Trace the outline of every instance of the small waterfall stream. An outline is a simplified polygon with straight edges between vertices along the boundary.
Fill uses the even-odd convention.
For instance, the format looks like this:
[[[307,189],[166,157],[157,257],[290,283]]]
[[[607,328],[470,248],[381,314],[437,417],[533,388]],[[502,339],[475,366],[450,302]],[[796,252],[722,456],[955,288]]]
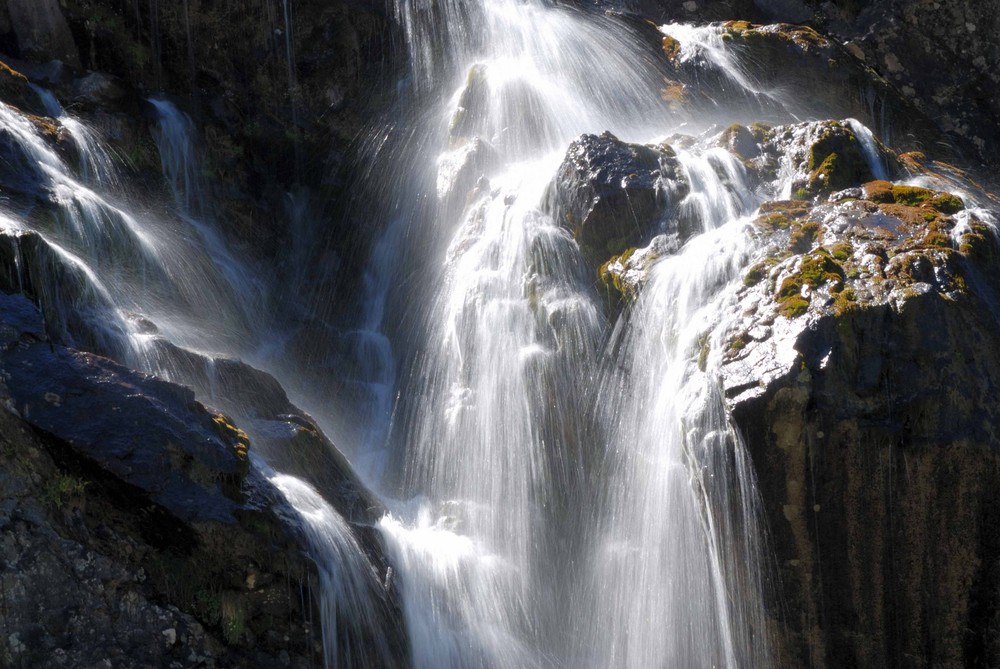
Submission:
[[[50,147],[30,119],[0,102],[0,125],[9,159],[16,159],[28,197],[5,203],[0,222],[20,271],[13,288],[32,289],[44,313],[48,330],[56,341],[105,354],[133,367],[193,385],[210,401],[215,356],[236,358],[253,353],[267,332],[268,320],[260,318],[263,286],[251,269],[234,257],[208,217],[210,212],[200,180],[191,120],[166,100],[151,100],[159,115],[154,135],[161,155],[165,177],[177,205],[176,221],[130,208],[119,191],[115,164],[100,137],[83,122],[63,113],[57,104],[49,104],[60,125],[72,136],[78,156],[79,174]],[[321,589],[319,597],[326,666],[368,663],[389,667],[393,662],[379,616],[384,606],[384,585],[344,519],[309,484],[260,464],[299,515],[298,521],[316,557]],[[208,388],[186,375],[159,343],[203,355]],[[28,246],[29,235],[37,235],[38,245]],[[50,194],[44,205],[32,204],[46,194]]]

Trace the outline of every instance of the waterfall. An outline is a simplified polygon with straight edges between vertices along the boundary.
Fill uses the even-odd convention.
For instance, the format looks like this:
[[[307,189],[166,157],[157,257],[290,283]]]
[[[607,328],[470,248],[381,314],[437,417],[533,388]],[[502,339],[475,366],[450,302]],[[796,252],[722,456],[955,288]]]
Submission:
[[[666,25],[659,32],[677,41],[681,67],[705,76],[707,92],[675,105],[676,83],[646,25],[545,0],[393,0],[413,68],[399,84],[400,104],[370,139],[372,160],[362,174],[383,220],[360,282],[358,317],[350,324],[314,321],[336,334],[354,363],[337,381],[362,397],[356,443],[343,445],[364,477],[376,479],[387,513],[376,523],[391,572],[373,566],[356,531],[311,485],[256,462],[292,505],[318,569],[323,649],[328,667],[396,663],[382,615],[386,590],[399,593],[412,665],[419,668],[758,667],[777,661],[768,637],[769,569],[751,458],[727,411],[720,378],[737,320],[735,292],[758,251],[748,222],[764,199],[792,195],[792,153],[773,160],[774,175],[749,177],[746,164],[720,145],[720,126],[754,117],[789,122],[807,114],[791,95],[763,85],[723,38],[721,26]],[[289,320],[323,307],[294,301],[310,281],[310,202],[305,188],[286,194],[293,241],[274,255],[287,266],[273,274],[234,254],[213,208],[211,183],[202,179],[197,129],[189,116],[166,98],[149,99],[156,116],[152,130],[173,211],[155,215],[130,202],[100,135],[68,113],[44,90],[36,89],[46,108],[73,140],[78,161],[54,150],[37,123],[0,104],[0,176],[13,184],[0,212],[3,246],[18,270],[10,285],[35,294],[53,337],[177,380],[186,380],[155,354],[161,343],[204,356],[206,395],[211,395],[217,357],[258,359],[278,326],[269,306]],[[573,225],[553,204],[552,185],[571,142],[607,131],[674,162],[683,189],[670,189],[662,157],[656,196],[671,202],[650,230],[649,265],[639,296],[619,313],[604,307],[595,287],[595,273]],[[281,0],[292,123],[299,124],[291,0]],[[859,120],[846,120],[876,178],[888,173],[880,143]],[[156,0],[149,2],[157,80],[161,51]]]
[[[228,292],[236,298],[244,319],[250,322],[259,321],[266,294],[265,280],[261,276],[262,270],[236,258],[212,221],[211,211],[200,173],[201,163],[198,157],[195,128],[191,117],[166,99],[150,98],[150,102],[157,114],[153,135],[160,157],[163,174],[170,188],[181,219],[195,234],[216,268],[228,283]]]
[[[655,265],[640,299],[612,345],[618,354],[601,381],[599,395],[609,430],[610,447],[607,480],[600,491],[602,507],[591,543],[594,553],[589,588],[603,604],[593,610],[584,629],[597,666],[660,667],[721,666],[768,666],[760,538],[752,470],[741,440],[728,422],[717,376],[725,346],[725,314],[732,312],[733,290],[725,290],[740,274],[752,252],[743,217],[755,208],[745,178],[725,188],[718,175],[738,176],[734,157],[724,152],[729,164],[711,148],[706,153],[721,160],[714,167],[702,157],[681,156],[693,187],[687,198],[703,232],[677,254]]]
[[[541,2],[396,2],[395,8],[409,45],[421,148],[428,161],[400,160],[401,170],[386,177],[435,204],[408,217],[406,241],[430,250],[420,286],[404,288],[403,301],[421,303],[425,326],[396,337],[395,346],[408,353],[390,442],[397,464],[389,473],[403,498],[380,525],[397,573],[410,639],[411,660],[416,667],[763,666],[770,660],[765,628],[763,569],[752,469],[741,441],[730,426],[717,381],[718,354],[703,355],[700,344],[723,348],[727,288],[753,254],[743,223],[759,201],[736,158],[702,143],[677,154],[691,191],[673,213],[704,231],[676,256],[659,262],[638,303],[610,333],[576,242],[547,209],[545,193],[566,148],[580,133],[609,130],[632,141],[651,141],[677,131],[698,135],[727,112],[712,101],[702,109],[677,111],[660,95],[665,75],[629,26],[617,19]]]
[[[298,479],[287,475],[273,474],[270,479],[299,514],[299,522],[315,555],[320,579],[319,605],[322,618],[321,632],[325,667],[381,666],[388,667],[396,664],[387,640],[389,636],[384,630],[379,593],[384,586],[345,521],[330,504],[309,485]]]
[[[28,291],[41,305],[49,334],[62,343],[108,355],[129,366],[194,385],[205,400],[214,376],[208,372],[204,388],[159,351],[158,342],[204,354],[205,365],[211,367],[215,355],[236,358],[253,352],[262,333],[260,315],[249,308],[260,301],[246,296],[261,289],[251,270],[233,256],[215,227],[192,214],[206,211],[190,119],[165,100],[153,100],[159,114],[155,134],[165,176],[179,211],[176,220],[131,207],[119,189],[109,154],[99,135],[79,120],[61,113],[57,121],[72,137],[79,157],[77,170],[49,146],[42,129],[18,111],[0,102],[0,119],[5,183],[24,190],[5,198],[0,215],[0,253],[10,257],[17,275],[6,279],[4,289]],[[307,484],[258,463],[298,513],[291,521],[302,529],[317,562],[322,635],[326,666],[391,666],[394,660],[385,631],[385,586],[345,520]]]

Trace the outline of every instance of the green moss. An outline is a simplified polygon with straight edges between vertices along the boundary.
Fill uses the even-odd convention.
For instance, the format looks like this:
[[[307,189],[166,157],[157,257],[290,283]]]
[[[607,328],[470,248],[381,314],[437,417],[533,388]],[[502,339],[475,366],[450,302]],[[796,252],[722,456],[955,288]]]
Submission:
[[[972,232],[964,234],[961,238],[959,252],[974,259],[985,262],[992,262],[1000,259],[1000,251],[993,236],[987,227],[979,222],[971,224]]]
[[[825,283],[834,285],[841,284],[845,278],[844,270],[825,249],[818,252],[805,257],[802,262],[799,271],[803,285],[817,287]]]
[[[775,263],[772,259],[771,261],[764,261],[757,263],[751,267],[743,278],[743,282],[744,286],[751,287],[756,285],[766,277],[770,268]]]
[[[773,232],[779,230],[785,230],[789,228],[791,224],[791,219],[783,213],[775,212],[759,216],[754,222],[758,227],[768,232]]]
[[[801,277],[795,276],[790,276],[783,280],[777,292],[777,297],[779,301],[787,298],[800,295],[802,287]]]
[[[842,315],[858,307],[857,298],[856,294],[853,288],[848,287],[838,293],[836,296],[833,307],[834,312],[838,315]]]
[[[949,215],[962,211],[965,207],[961,199],[949,193],[933,191],[929,189],[915,186],[896,185],[886,181],[873,181],[863,185],[866,199],[881,204],[894,204],[915,207],[921,205],[926,205],[941,213]]]
[[[772,130],[771,126],[758,122],[754,122],[748,127],[751,133],[759,144],[763,142]]]
[[[891,195],[894,202],[898,204],[902,204],[910,206],[915,206],[928,201],[934,197],[934,193],[928,189],[919,187],[900,185],[894,185],[891,190]]]
[[[82,479],[68,475],[60,475],[47,483],[42,492],[40,498],[43,503],[54,508],[61,508],[68,502],[73,499],[83,496],[88,483]]]
[[[821,231],[821,227],[818,223],[811,221],[807,221],[795,227],[792,231],[789,241],[789,248],[794,253],[805,253],[809,251]]]
[[[940,193],[933,198],[930,203],[934,208],[943,213],[949,215],[957,213],[964,210],[965,206],[962,200],[957,196],[947,193]]]
[[[952,242],[950,236],[944,233],[937,231],[931,231],[923,238],[922,243],[927,246],[946,248],[950,248],[952,246]]]
[[[829,252],[834,259],[840,262],[848,260],[853,255],[853,245],[848,241],[839,241],[829,248]]]
[[[747,341],[744,334],[738,335],[729,342],[727,353],[727,357],[733,358],[748,345]]]
[[[779,314],[789,319],[793,319],[803,314],[808,310],[809,302],[800,296],[794,296],[781,301],[779,308]]]

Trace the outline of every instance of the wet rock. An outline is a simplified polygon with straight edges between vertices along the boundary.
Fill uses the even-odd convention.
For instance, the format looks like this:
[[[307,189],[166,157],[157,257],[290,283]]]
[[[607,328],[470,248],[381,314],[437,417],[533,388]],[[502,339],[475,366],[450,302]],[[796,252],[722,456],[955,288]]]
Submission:
[[[893,135],[885,138],[902,149],[917,149],[930,145],[943,156],[950,155],[946,146],[934,145],[942,136],[941,131],[890,84],[853,55],[846,47],[807,26],[785,24],[757,25],[742,21],[732,21],[725,24],[723,36],[729,46],[754,65],[754,75],[759,89],[766,91],[795,90],[793,103],[800,114],[816,117],[858,118]],[[879,112],[878,118],[871,113],[873,101]]]
[[[643,245],[660,229],[671,206],[684,196],[689,188],[675,155],[670,147],[656,147],[624,143],[609,133],[599,135],[584,135],[571,145],[547,193],[547,205],[555,220],[573,234],[587,262],[596,269],[608,258],[620,254],[628,248]]]
[[[21,73],[9,67],[6,63],[0,62],[0,100],[18,108],[25,112],[33,114],[45,114],[44,106],[37,93],[31,89],[28,79]]]
[[[103,358],[58,347],[41,340],[33,342],[23,341],[0,356],[13,406],[33,426],[71,445],[77,454],[146,493],[149,499],[185,522],[219,521],[231,522],[242,501],[240,485],[248,469],[248,441],[223,417],[212,414],[195,401],[193,391],[129,370]],[[40,313],[31,331],[44,331]],[[2,296],[0,304],[23,299]]]
[[[724,131],[719,140],[719,145],[745,160],[749,160],[759,156],[761,151],[758,137],[745,126],[738,124],[734,124]]]
[[[122,102],[128,98],[129,92],[125,84],[117,78],[107,74],[98,72],[93,72],[74,81],[72,87],[72,94],[76,103],[102,109],[116,109],[121,106]]]
[[[676,237],[669,237],[665,235],[657,235],[647,247],[628,249],[623,253],[610,259],[601,266],[598,271],[599,288],[606,301],[609,312],[616,316],[624,306],[635,301],[646,282],[651,266],[660,258],[676,252],[679,247]]]
[[[763,183],[776,182],[782,174],[792,174],[791,195],[795,200],[805,200],[826,195],[874,180],[876,168],[894,176],[902,175],[903,169],[893,153],[872,137],[868,148],[851,122],[828,120],[773,127],[754,123],[750,128],[734,126],[726,130],[720,138],[720,145],[741,158],[756,180]]]
[[[212,358],[178,347],[163,339],[157,339],[152,345],[152,354],[156,356],[158,367],[170,371],[171,378],[197,389],[207,402],[231,416],[250,434],[255,450],[276,470],[299,477],[309,482],[321,492],[346,519],[357,524],[372,525],[384,514],[384,507],[359,480],[343,454],[324,434],[313,418],[290,402],[284,389],[274,377],[241,361],[218,357]],[[369,557],[382,559],[377,548]]]
[[[731,346],[722,367],[725,395],[754,459],[788,613],[782,620],[777,663],[792,666],[886,666],[902,657],[917,658],[927,666],[993,664],[1000,658],[992,613],[1000,602],[995,566],[1000,556],[995,508],[1000,472],[998,385],[1000,381],[1000,285],[996,281],[1000,248],[994,212],[973,208],[951,193],[884,181],[870,181],[831,195],[828,200],[771,202],[761,207],[754,225],[766,252],[745,274]],[[923,643],[929,634],[937,640],[931,649]]]
[[[39,61],[62,60],[76,67],[80,66],[79,54],[71,32],[58,0],[7,0],[6,4],[13,30],[16,35],[19,50],[22,57]]]
[[[4,644],[0,645],[0,664],[7,666],[92,666],[110,658],[116,666],[231,665],[278,666],[281,652],[303,663],[319,661],[308,621],[317,617],[300,593],[316,575],[288,521],[293,515],[271,484],[246,468],[246,439],[235,427],[194,401],[190,390],[124,369],[107,360],[71,350],[47,340],[39,312],[24,296],[1,295],[0,300],[0,393],[6,410],[0,412],[0,580],[4,593]],[[279,620],[283,635],[266,637]],[[252,588],[247,585],[247,573],[254,573]]]

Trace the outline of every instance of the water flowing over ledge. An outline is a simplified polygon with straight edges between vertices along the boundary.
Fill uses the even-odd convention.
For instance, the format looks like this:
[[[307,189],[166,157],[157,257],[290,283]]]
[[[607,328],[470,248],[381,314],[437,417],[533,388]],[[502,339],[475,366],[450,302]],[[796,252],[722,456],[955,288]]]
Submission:
[[[301,599],[316,602],[320,628],[312,654],[328,666],[507,667],[763,666],[841,656],[848,643],[821,628],[827,599],[855,597],[822,591],[823,579],[842,584],[840,565],[882,564],[879,540],[838,553],[818,527],[857,537],[868,531],[843,513],[865,494],[847,484],[847,505],[822,497],[813,468],[838,481],[827,442],[852,458],[869,436],[883,461],[850,474],[878,491],[888,470],[887,515],[906,494],[953,501],[961,527],[989,527],[979,487],[960,500],[932,491],[927,452],[910,443],[911,426],[974,437],[949,447],[964,474],[986,468],[969,445],[985,439],[956,392],[944,413],[896,389],[920,385],[903,367],[961,377],[963,361],[981,355],[956,333],[984,331],[998,320],[997,291],[983,269],[995,266],[996,202],[956,169],[886,147],[891,139],[936,141],[899,97],[836,42],[797,26],[650,24],[628,14],[588,12],[561,2],[397,0],[393,5],[410,57],[391,108],[360,142],[359,193],[341,203],[368,261],[313,249],[331,237],[318,195],[299,183],[278,193],[289,239],[262,261],[247,256],[224,221],[220,179],[206,179],[196,109],[158,96],[142,101],[163,190],[142,204],[100,130],[36,84],[33,117],[1,105],[4,192],[0,252],[9,270],[4,288],[32,296],[47,324],[20,342],[89,349],[195,389],[199,398],[232,415],[208,418],[254,466],[206,483],[239,509],[235,486],[269,485],[290,504],[283,517],[308,549],[319,581]],[[286,0],[269,8],[293,152],[266,163],[304,180],[303,130],[315,92],[297,54],[310,47],[292,40],[302,6]],[[855,610],[857,656],[880,663],[865,627],[911,631],[911,621],[881,611]],[[987,577],[944,559],[911,527],[909,541],[960,583]],[[948,350],[925,366],[912,337],[923,317],[941,325],[924,343]],[[353,273],[351,307],[327,304],[330,287],[310,283]],[[229,644],[241,640],[239,611],[227,598],[215,621]],[[801,621],[783,622],[781,596],[801,598]],[[943,599],[961,601],[963,591],[944,578]],[[189,7],[183,4],[188,51],[193,53]],[[335,115],[338,91],[321,94]],[[877,430],[898,423],[898,441]],[[156,80],[163,77],[157,33]],[[766,527],[781,529],[772,546]]]

